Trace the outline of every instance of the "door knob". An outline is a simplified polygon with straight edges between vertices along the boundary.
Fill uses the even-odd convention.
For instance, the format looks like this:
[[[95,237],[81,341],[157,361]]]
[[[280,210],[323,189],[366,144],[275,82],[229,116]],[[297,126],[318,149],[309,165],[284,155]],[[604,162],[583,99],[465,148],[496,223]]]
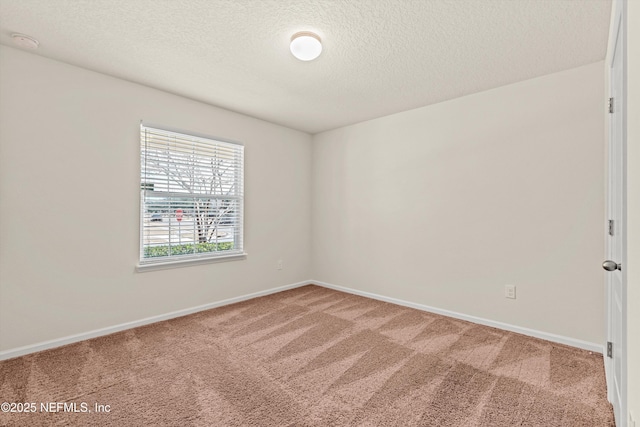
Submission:
[[[610,271],[621,270],[621,265],[616,263],[616,262],[609,260],[607,260],[603,262],[602,266],[605,270]]]

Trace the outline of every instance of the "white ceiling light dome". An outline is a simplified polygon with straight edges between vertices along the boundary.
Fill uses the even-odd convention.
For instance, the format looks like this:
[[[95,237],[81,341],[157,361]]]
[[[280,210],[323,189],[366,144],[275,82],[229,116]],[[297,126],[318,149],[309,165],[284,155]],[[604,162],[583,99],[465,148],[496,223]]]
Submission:
[[[315,59],[322,53],[322,46],[320,37],[316,33],[306,32],[299,32],[293,35],[291,39],[290,49],[292,54],[298,59],[302,61],[310,61]]]

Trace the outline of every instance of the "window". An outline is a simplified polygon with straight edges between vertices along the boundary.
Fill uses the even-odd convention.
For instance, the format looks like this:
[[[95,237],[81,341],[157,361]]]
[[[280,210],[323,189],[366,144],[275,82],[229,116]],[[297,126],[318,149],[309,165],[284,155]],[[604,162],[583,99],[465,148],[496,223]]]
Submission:
[[[148,127],[141,124],[141,173],[140,180],[141,202],[141,235],[140,266],[172,262],[211,259],[243,254],[243,177],[244,149],[242,145]]]

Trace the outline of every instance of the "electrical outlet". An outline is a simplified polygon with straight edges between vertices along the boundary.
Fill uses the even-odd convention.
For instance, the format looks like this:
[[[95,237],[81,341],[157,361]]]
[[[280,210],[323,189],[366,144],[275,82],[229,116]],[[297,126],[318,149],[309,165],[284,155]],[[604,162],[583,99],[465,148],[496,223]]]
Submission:
[[[277,270],[282,270],[283,268],[283,262],[281,259],[277,261]]]
[[[512,299],[516,299],[516,289],[515,285],[505,285],[505,297],[508,298]]]

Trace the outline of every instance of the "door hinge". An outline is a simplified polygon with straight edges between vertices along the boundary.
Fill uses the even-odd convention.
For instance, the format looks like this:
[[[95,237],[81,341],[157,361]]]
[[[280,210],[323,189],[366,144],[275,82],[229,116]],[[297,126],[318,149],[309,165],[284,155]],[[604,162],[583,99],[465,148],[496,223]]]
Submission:
[[[611,115],[614,111],[614,99],[612,96],[608,101],[608,110]]]
[[[611,236],[615,235],[614,234],[614,220],[609,220],[608,223],[608,234]]]
[[[607,357],[612,358],[613,356],[613,346],[612,342],[607,342]]]

